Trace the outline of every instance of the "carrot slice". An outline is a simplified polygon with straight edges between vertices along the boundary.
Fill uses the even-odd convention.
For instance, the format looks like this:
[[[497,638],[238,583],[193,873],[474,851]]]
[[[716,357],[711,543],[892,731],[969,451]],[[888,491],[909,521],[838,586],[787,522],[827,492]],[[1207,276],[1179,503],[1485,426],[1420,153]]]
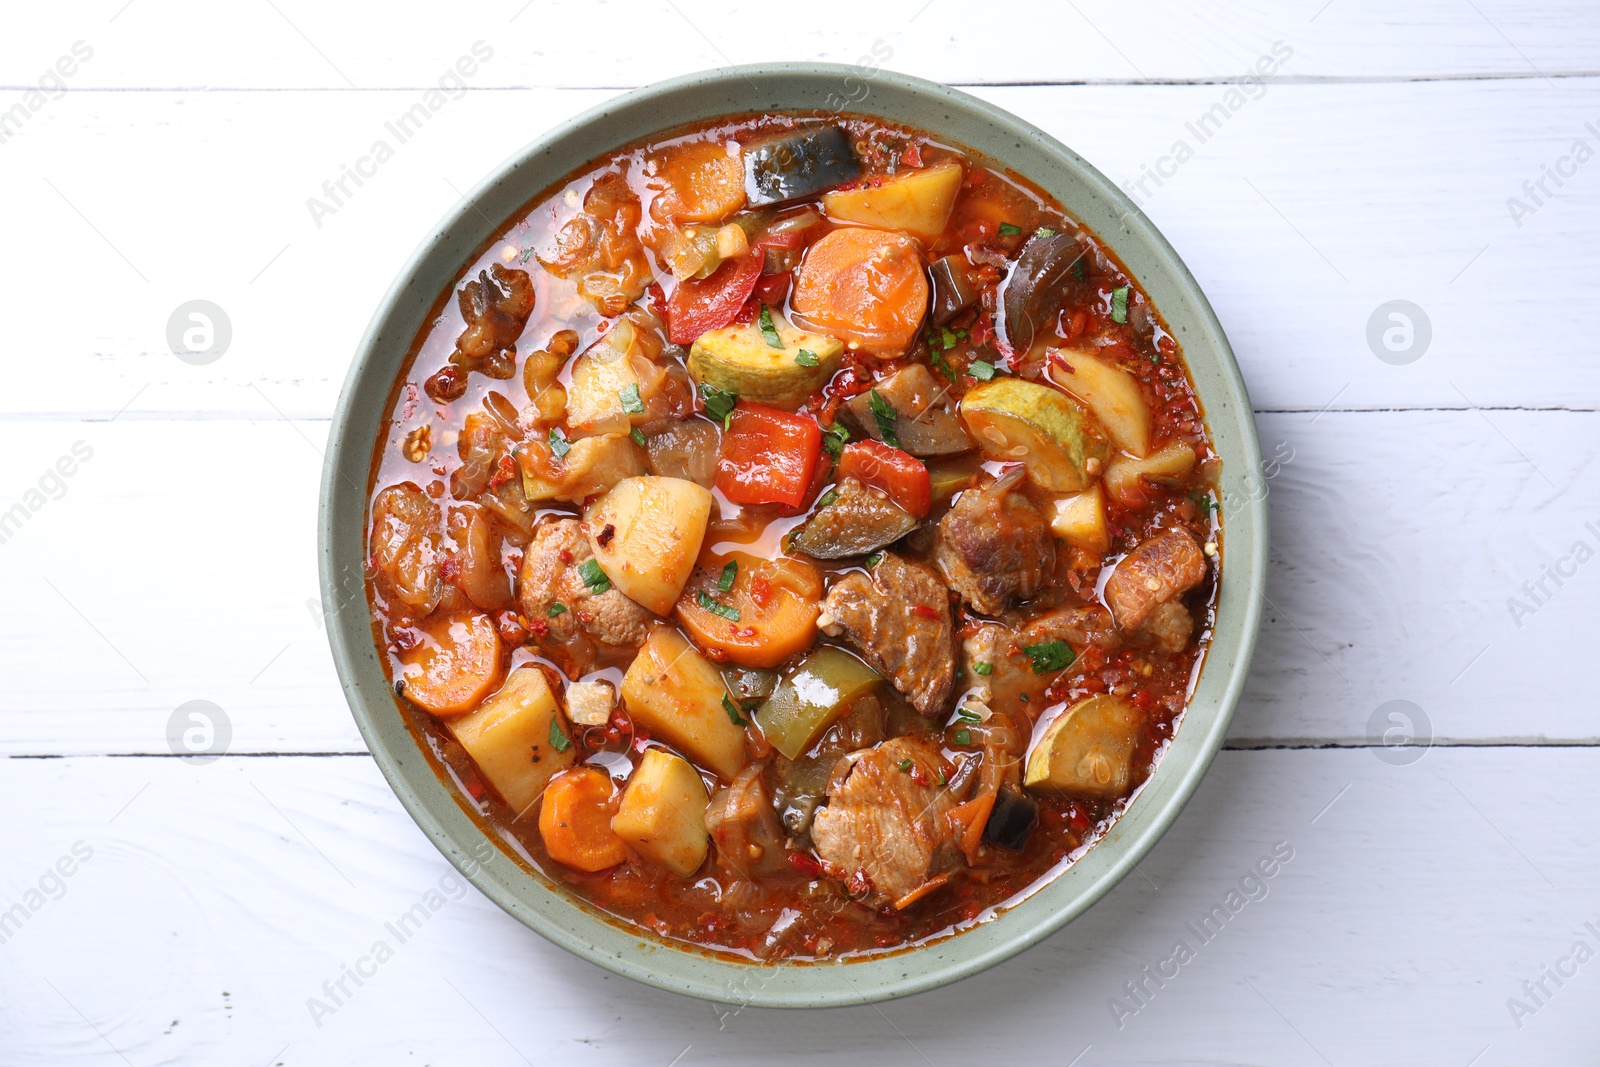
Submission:
[[[793,320],[816,332],[829,334],[879,356],[894,356],[905,352],[914,341],[927,310],[930,290],[919,244],[906,234],[861,227],[834,230],[812,245],[796,273],[791,301]]]
[[[977,851],[996,799],[997,791],[991,789],[985,791],[978,796],[952,808],[947,814],[951,827],[956,831],[958,847],[970,865],[976,863]]]
[[[676,616],[695,643],[715,658],[751,667],[771,668],[812,647],[824,588],[820,574],[809,562],[787,557],[767,559],[741,552],[718,554],[706,550],[676,606]],[[732,576],[728,590],[720,588],[723,574]],[[735,564],[732,572],[726,570],[729,563]]]
[[[612,782],[608,775],[594,768],[584,767],[566,771],[551,780],[543,795],[539,821],[540,834],[551,859],[585,872],[597,872],[626,861],[625,846],[609,824],[615,807]]]
[[[706,141],[679,144],[667,151],[660,163],[660,172],[667,186],[664,196],[666,213],[673,218],[688,222],[710,223],[720,221],[743,207],[746,199],[742,156],[737,146]]]
[[[500,636],[490,616],[470,613],[430,617],[417,628],[423,633],[423,642],[401,655],[403,695],[417,705],[440,717],[452,717],[472,711],[495,687],[500,679]]]

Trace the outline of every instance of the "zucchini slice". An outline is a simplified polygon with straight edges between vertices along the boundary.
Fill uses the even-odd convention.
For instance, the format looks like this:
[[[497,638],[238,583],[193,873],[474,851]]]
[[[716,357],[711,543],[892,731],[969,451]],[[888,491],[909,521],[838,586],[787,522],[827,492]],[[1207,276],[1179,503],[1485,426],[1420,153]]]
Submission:
[[[843,343],[827,335],[802,330],[769,311],[772,328],[783,347],[770,346],[760,323],[728,326],[706,332],[693,343],[687,364],[690,375],[698,382],[749,400],[792,412],[827,382],[838,369],[844,349]]]
[[[1114,696],[1098,695],[1082,701],[1060,716],[1047,730],[1027,759],[1024,783],[1029,789],[1044,789],[1089,798],[1114,798],[1126,795],[1133,781],[1133,756],[1142,714]]]
[[[1029,478],[1042,489],[1053,492],[1080,492],[1102,472],[1110,454],[1110,447],[1088,412],[1076,401],[1056,389],[1006,376],[969,390],[961,402],[960,413],[985,455],[992,459],[1025,463]]]

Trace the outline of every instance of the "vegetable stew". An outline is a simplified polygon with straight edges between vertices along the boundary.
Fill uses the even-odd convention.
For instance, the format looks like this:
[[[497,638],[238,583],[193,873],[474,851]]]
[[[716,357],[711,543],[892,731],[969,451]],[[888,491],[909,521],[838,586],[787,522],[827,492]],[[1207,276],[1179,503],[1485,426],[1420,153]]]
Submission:
[[[1090,849],[1154,770],[1200,673],[1221,566],[1216,457],[1176,339],[1110,249],[1029,182],[928,133],[856,117],[767,114],[720,119],[614,152],[533,201],[478,253],[417,338],[374,457],[367,535],[373,625],[402,713],[468,805],[519,859],[621,921],[710,949],[765,959],[829,958],[893,950],[984,922]]]

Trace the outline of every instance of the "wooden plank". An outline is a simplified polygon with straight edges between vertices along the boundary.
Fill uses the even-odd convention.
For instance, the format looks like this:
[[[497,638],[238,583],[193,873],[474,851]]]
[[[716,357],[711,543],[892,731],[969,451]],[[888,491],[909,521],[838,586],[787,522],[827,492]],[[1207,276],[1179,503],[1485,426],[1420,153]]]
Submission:
[[[874,68],[884,66],[939,80],[967,83],[1229,78],[1240,76],[1279,40],[1295,49],[1295,75],[1322,78],[1389,78],[1552,75],[1595,68],[1600,22],[1583,2],[1454,4],[1444,0],[1423,0],[1400,9],[1371,0],[1304,3],[1233,2],[1199,7],[1166,0],[1133,8],[1103,0],[1067,4],[1019,3],[998,18],[976,18],[950,4],[911,0],[870,10],[839,0],[822,0],[797,21],[790,12],[755,10],[723,0],[686,0],[663,7],[640,0],[612,2],[599,9],[562,0],[514,0],[453,13],[447,25],[418,0],[390,5],[379,21],[335,6],[289,0],[224,14],[194,1],[126,10],[123,2],[39,12],[30,33],[13,35],[0,49],[0,76],[6,85],[29,85],[78,39],[90,44],[94,54],[69,82],[75,87],[365,88],[433,85],[476,40],[493,49],[493,57],[471,80],[480,86],[632,86],[698,69],[785,60],[822,60]],[[626,26],[621,39],[602,37]]]
[[[11,929],[0,964],[9,1009],[0,1024],[8,1065],[232,1062],[269,1064],[442,1063],[744,1064],[778,1055],[793,1063],[869,1062],[916,1067],[929,1062],[1372,1064],[1578,1062],[1596,1041],[1594,963],[1585,964],[1517,1023],[1506,1003],[1583,941],[1594,951],[1600,874],[1592,846],[1600,797],[1600,754],[1592,750],[1436,750],[1415,766],[1388,766],[1366,751],[1224,753],[1183,815],[1141,867],[1088,914],[1037,948],[971,981],[894,1004],[815,1014],[712,1007],[616,978],[543,942],[460,882],[414,827],[367,758],[229,759],[199,768],[171,759],[12,760],[0,782],[7,809],[33,813],[14,824],[3,864],[0,903],[19,903],[74,846],[91,852]],[[394,954],[316,1025],[307,1005],[384,939]],[[403,944],[385,926],[435,890],[443,902]],[[1151,978],[1181,939],[1194,953],[1158,986]],[[1262,880],[1255,866],[1275,849],[1287,858]],[[1219,907],[1206,940],[1192,930]],[[1131,999],[1128,983],[1144,983],[1144,1003]]]
[[[1600,406],[1600,364],[1561,357],[1563,340],[1600,334],[1600,269],[1588,251],[1600,237],[1600,178],[1583,168],[1518,227],[1505,204],[1582,137],[1600,147],[1586,127],[1599,78],[1577,81],[1273,86],[1202,144],[1188,128],[1229,91],[1219,86],[1000,88],[982,94],[1045,127],[1134,189],[1195,272],[1232,337],[1257,407],[1276,409],[1507,406]],[[380,297],[427,228],[466,190],[534,133],[610,94],[544,91],[472,94],[447,106],[332,215],[313,222],[305,203],[371,146],[415,93],[115,93],[74,95],[55,104],[9,144],[0,190],[34,208],[12,216],[0,282],[29,313],[12,318],[12,350],[34,354],[76,384],[72,390],[11,389],[0,400],[0,416],[134,412],[327,417],[353,351]],[[1367,344],[1368,321],[1381,304],[1398,297],[1420,304],[1431,323],[1431,347],[1411,365],[1384,363]],[[167,345],[168,319],[194,298],[219,304],[231,322],[232,347],[207,367],[180,362]],[[1183,138],[1197,153],[1158,188],[1145,175]],[[1512,344],[1545,357],[1506,363]]]
[[[1586,658],[1574,654],[1569,635],[1595,632],[1597,567],[1571,560],[1577,541],[1600,550],[1595,442],[1600,441],[1600,413],[1415,411],[1260,415],[1265,452],[1279,461],[1262,477],[1274,524],[1268,619],[1233,735],[1238,744],[1366,743],[1371,716],[1390,699],[1420,705],[1441,741],[1600,739],[1586,695]],[[0,579],[29,610],[0,614],[0,666],[7,680],[7,724],[0,752],[38,754],[169,751],[166,723],[179,704],[199,698],[217,703],[230,719],[234,752],[363,750],[335,678],[320,621],[313,532],[324,423],[269,421],[137,421],[126,417],[110,423],[41,422],[16,435],[9,469],[0,483],[0,512],[21,501],[76,443],[94,452],[68,479],[47,479],[41,506],[0,545]],[[1521,589],[1557,564],[1576,575],[1532,595]],[[1512,615],[1512,596],[1530,608]]]

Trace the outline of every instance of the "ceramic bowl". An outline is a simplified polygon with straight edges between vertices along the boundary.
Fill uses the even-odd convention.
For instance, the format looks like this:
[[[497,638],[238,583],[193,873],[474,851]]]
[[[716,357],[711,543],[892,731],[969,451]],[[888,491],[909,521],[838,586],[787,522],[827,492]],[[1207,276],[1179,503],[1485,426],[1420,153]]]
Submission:
[[[1115,185],[1070,149],[1018,117],[950,87],[890,72],[819,63],[773,63],[692,74],[626,93],[549,131],[508,160],[452,209],[415,252],[381,302],[352,362],[332,423],[321,490],[319,549],[321,587],[333,654],[348,702],[373,756],[408,812],[450,861],[506,911],[559,946],[619,974],[671,991],[742,1005],[774,1007],[839,1006],[904,996],[971,976],[1031,946],[1081,914],[1130,871],[1175,820],[1221,744],[1244,683],[1259,625],[1267,552],[1266,505],[1246,488],[1261,463],[1251,404],[1224,332],[1191,273],[1156,228]],[[529,201],[589,160],[672,127],[721,115],[763,111],[862,113],[921,128],[979,153],[1034,181],[1107,242],[1145,290],[1181,344],[1220,456],[1226,512],[1221,583],[1211,647],[1197,689],[1159,766],[1106,836],[1060,876],[994,918],[959,934],[887,955],[841,963],[758,964],[657,940],[570,895],[494,846],[450,782],[442,778],[398,713],[375,647],[361,571],[369,468],[393,383],[429,310],[483,244]]]

